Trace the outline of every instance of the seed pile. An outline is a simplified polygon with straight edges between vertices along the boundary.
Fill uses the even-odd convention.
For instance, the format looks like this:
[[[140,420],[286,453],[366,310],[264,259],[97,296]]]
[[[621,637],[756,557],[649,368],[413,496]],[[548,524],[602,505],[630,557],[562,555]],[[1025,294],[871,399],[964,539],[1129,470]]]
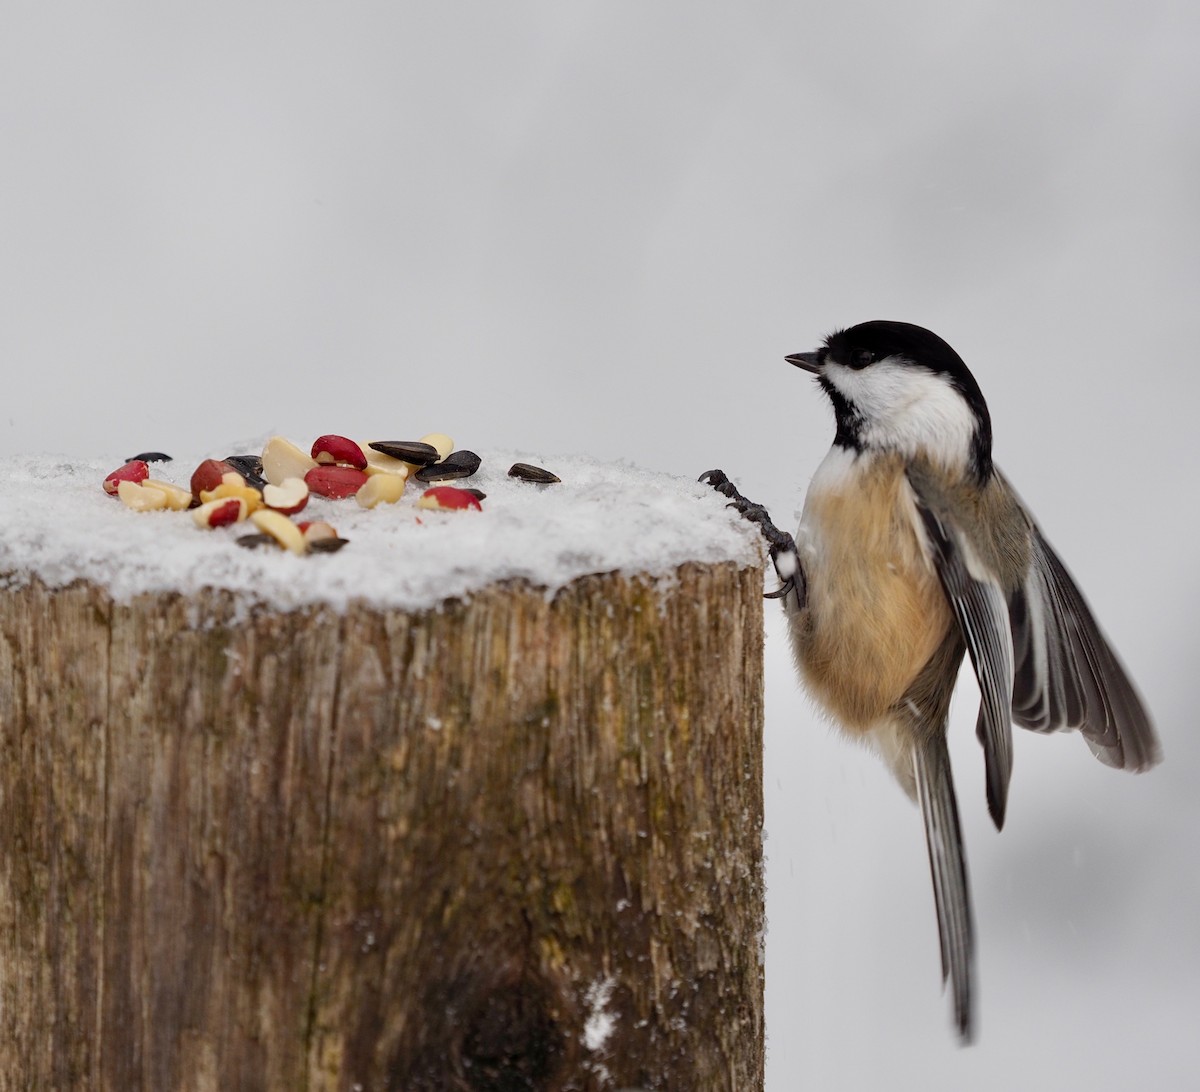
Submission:
[[[437,432],[415,441],[376,441],[361,443],[333,433],[318,437],[307,452],[283,436],[271,436],[260,455],[240,454],[202,461],[192,473],[188,488],[150,476],[150,463],[173,461],[163,452],[146,452],[133,457],[102,480],[104,490],[134,511],[189,511],[196,527],[208,530],[250,522],[257,530],[236,540],[247,548],[274,547],[298,554],[334,552],[348,543],[327,520],[294,520],[306,507],[312,494],[333,500],[355,499],[364,510],[399,502],[410,480],[426,485],[469,478],[477,472],[482,461],[475,452],[455,449],[452,438]],[[425,489],[415,504],[422,510],[481,511],[485,494],[477,489],[437,484]],[[545,469],[515,462],[508,472],[512,477],[541,484],[557,483],[560,479]]]
[[[171,462],[148,462],[148,478],[174,486],[191,505],[190,476],[207,457],[244,469],[251,484],[267,438],[277,433],[294,440],[308,454],[318,433],[337,432],[357,440],[416,438],[433,428],[453,430],[455,417],[422,417],[400,408],[380,425],[324,414],[307,430],[283,423],[254,440],[229,442],[230,432],[209,422],[209,439],[161,434],[130,426],[105,445],[106,455],[45,452],[12,455],[0,465],[0,584],[12,589],[33,580],[55,589],[82,580],[102,588],[118,603],[146,594],[176,593],[189,598],[207,589],[232,593],[227,605],[239,617],[259,606],[287,611],[325,604],[340,613],[359,603],[404,612],[430,610],[451,599],[467,599],[497,584],[515,581],[555,594],[583,575],[612,572],[672,580],[680,564],[734,561],[742,568],[760,564],[760,536],[693,478],[581,454],[542,455],[534,445],[500,447],[477,428],[454,432],[456,441],[483,456],[478,473],[465,479],[423,484],[410,475],[400,501],[367,510],[354,499],[334,500],[310,494],[306,508],[287,517],[292,523],[323,522],[327,526],[308,530],[309,548],[303,556],[292,554],[273,535],[242,547],[237,539],[266,534],[250,517],[220,529],[199,529],[190,510],[135,512],[100,487],[106,476],[133,455],[159,449],[175,457]],[[426,510],[416,504],[426,491],[454,487],[479,500],[480,510]],[[562,478],[561,484],[534,484],[507,474],[516,461],[539,464]],[[318,532],[349,541],[332,557],[320,557],[312,539]]]

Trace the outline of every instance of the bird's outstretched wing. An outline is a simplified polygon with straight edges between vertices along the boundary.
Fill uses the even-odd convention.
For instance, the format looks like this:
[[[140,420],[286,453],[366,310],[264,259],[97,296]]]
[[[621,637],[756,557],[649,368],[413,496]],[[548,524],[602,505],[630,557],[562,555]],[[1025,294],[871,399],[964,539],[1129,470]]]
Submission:
[[[1161,756],[1152,723],[1130,679],[1097,624],[1081,592],[1032,519],[1026,515],[1027,539],[1022,542],[1022,573],[1009,580],[966,533],[952,503],[919,475],[909,476],[938,574],[967,646],[982,694],[977,732],[985,752],[989,809],[997,828],[1003,825],[1012,760],[1011,722],[1038,732],[1079,729],[1095,755],[1108,765],[1138,771],[1153,765]],[[1003,491],[1010,505],[1024,506],[1001,477],[989,487]]]
[[[1016,666],[1013,697],[1013,718],[1022,727],[1041,732],[1079,728],[1095,756],[1109,766],[1142,772],[1161,760],[1161,750],[1153,725],[1136,689],[1098,625],[1084,597],[1052,547],[1034,525],[1031,538],[1032,560],[1026,580],[1008,597]]]

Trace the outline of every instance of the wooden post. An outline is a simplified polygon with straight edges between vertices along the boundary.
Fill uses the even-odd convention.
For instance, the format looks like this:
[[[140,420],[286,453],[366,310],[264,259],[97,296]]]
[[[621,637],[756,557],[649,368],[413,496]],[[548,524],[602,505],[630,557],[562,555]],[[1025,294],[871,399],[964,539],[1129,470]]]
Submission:
[[[670,580],[608,574],[579,578],[552,596],[523,584],[502,584],[420,614],[360,606],[279,612],[249,607],[230,592],[144,595],[119,603],[91,583],[51,589],[35,581],[0,589],[0,1089],[207,1090],[592,1090],[634,1087],[688,1092],[760,1089],[763,1081],[761,570],[728,563],[683,565]]]

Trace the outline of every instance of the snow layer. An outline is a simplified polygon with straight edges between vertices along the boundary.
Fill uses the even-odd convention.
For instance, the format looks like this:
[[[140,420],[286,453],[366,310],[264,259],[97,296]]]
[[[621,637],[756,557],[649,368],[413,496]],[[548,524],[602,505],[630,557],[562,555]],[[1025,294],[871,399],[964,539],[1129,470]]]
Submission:
[[[415,508],[423,487],[412,481],[400,503],[364,511],[353,499],[332,501],[314,496],[299,519],[328,519],[350,543],[338,553],[297,557],[282,551],[238,547],[236,537],[257,531],[250,522],[207,532],[196,527],[188,512],[133,512],[102,490],[102,479],[124,459],[82,460],[44,456],[11,459],[0,468],[0,583],[14,585],[35,576],[52,587],[83,579],[105,586],[118,601],[146,592],[176,591],[187,595],[207,586],[231,591],[283,611],[321,602],[339,609],[356,600],[382,607],[424,609],[509,578],[521,578],[552,592],[581,575],[618,570],[664,577],[685,561],[756,564],[761,556],[755,531],[724,507],[724,499],[702,484],[624,464],[601,463],[584,457],[553,457],[484,450],[482,469],[464,483],[487,492],[481,512],[437,512]],[[507,469],[515,460],[536,463],[558,474],[563,483],[539,487],[507,477]],[[152,464],[150,476],[187,486],[192,470],[206,456],[177,456],[172,462]],[[261,443],[216,454],[261,450]]]

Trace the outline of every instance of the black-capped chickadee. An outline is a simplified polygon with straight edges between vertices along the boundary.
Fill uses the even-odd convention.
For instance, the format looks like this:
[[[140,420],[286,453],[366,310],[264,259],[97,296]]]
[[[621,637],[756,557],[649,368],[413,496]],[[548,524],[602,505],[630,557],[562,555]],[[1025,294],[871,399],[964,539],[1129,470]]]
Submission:
[[[952,346],[925,328],[893,321],[871,321],[831,334],[819,350],[788,355],[787,362],[814,374],[833,407],[837,426],[833,446],[810,482],[796,539],[774,526],[764,509],[741,496],[720,470],[702,476],[762,529],[778,574],[796,660],[807,689],[846,733],[873,744],[909,796],[918,799],[924,821],[940,936],[943,974],[951,982],[955,1024],[964,1042],[973,1034],[973,918],[946,735],[949,705],[964,652],[970,656],[982,695],[976,730],[984,751],[988,805],[997,829],[1003,825],[1012,761],[1012,723],[1040,732],[1079,728],[1096,758],[1111,766],[1140,772],[1160,760],[1160,748],[1147,711],[1074,582],[1012,487],[992,462],[992,430],[988,409],[975,379]]]

